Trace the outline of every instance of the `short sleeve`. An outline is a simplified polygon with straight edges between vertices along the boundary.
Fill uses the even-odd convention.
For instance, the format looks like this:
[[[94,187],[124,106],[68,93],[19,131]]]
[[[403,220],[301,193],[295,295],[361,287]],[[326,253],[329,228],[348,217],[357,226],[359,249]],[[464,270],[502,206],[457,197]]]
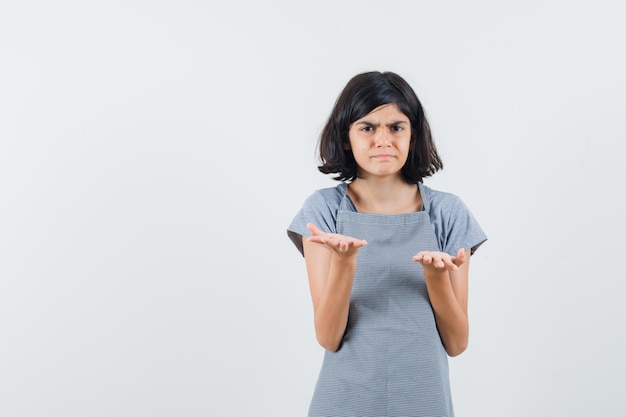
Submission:
[[[302,237],[309,236],[310,232],[306,226],[309,222],[315,224],[321,231],[332,233],[336,233],[336,221],[340,198],[339,190],[334,187],[329,189],[317,190],[306,199],[302,207],[297,213],[288,227],[287,232],[288,236],[302,255],[304,255],[302,243]]]
[[[469,209],[460,198],[455,197],[448,213],[447,219],[443,219],[442,230],[442,250],[454,257],[460,248],[471,249],[471,254],[475,253],[479,246],[487,240],[486,235]]]
[[[461,199],[454,194],[433,190],[423,185],[421,189],[428,205],[427,209],[436,236],[439,244],[440,250],[449,254],[455,256],[460,248],[471,249],[471,255],[487,240],[487,236],[469,209]]]

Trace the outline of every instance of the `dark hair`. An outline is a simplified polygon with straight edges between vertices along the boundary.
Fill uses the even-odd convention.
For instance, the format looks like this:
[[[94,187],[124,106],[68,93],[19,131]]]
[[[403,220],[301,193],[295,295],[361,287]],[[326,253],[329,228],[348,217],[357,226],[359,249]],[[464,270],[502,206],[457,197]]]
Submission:
[[[318,148],[321,164],[317,167],[323,174],[339,174],[332,179],[340,181],[351,181],[357,178],[357,165],[351,150],[347,150],[344,145],[349,143],[349,130],[352,123],[368,114],[381,105],[395,103],[403,114],[408,117],[411,127],[411,143],[407,160],[401,171],[404,178],[407,182],[416,184],[444,167],[437,152],[423,108],[415,92],[403,78],[392,72],[371,71],[356,75],[348,82],[337,99],[330,115],[319,137]]]

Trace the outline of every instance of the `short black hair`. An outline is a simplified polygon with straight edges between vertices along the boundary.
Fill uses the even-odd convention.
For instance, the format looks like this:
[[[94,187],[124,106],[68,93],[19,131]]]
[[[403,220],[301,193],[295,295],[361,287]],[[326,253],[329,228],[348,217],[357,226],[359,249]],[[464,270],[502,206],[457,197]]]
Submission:
[[[351,150],[347,149],[344,145],[349,144],[349,130],[352,123],[362,118],[378,107],[390,103],[396,104],[402,113],[409,118],[411,129],[411,142],[407,160],[401,171],[404,178],[407,182],[415,184],[422,182],[423,178],[430,176],[443,168],[443,164],[437,152],[422,105],[411,86],[397,73],[372,71],[359,74],[350,79],[337,99],[329,117],[320,135],[318,143],[319,156],[321,163],[318,167],[319,171],[325,174],[337,174],[333,179],[340,181],[351,181],[357,178],[357,165]]]

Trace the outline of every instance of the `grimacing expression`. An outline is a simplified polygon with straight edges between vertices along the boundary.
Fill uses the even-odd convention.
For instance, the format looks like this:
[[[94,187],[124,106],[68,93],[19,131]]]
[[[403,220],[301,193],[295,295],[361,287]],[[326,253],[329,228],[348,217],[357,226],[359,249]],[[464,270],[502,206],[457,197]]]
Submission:
[[[411,142],[411,127],[409,118],[392,102],[378,107],[362,118],[352,123],[349,130],[349,148],[352,152],[359,169],[359,176],[364,178],[372,175],[378,176],[401,175],[400,171],[407,161]]]

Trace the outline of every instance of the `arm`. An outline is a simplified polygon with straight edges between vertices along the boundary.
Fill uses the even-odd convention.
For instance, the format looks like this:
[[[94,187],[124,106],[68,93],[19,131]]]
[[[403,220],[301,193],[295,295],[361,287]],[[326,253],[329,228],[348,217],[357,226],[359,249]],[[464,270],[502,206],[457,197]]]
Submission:
[[[460,249],[456,257],[452,257],[448,254],[440,252],[420,252],[413,259],[422,264],[428,292],[435,316],[438,330],[444,346],[449,356],[458,356],[467,348],[469,337],[469,326],[467,310],[468,300],[468,277],[470,252]]]
[[[316,336],[320,345],[326,349],[332,351],[338,350],[346,328],[348,317],[350,297],[356,266],[356,261],[358,249],[366,244],[365,241],[335,234],[323,233],[313,225],[308,224],[311,234],[309,238],[303,238],[303,246],[310,290],[314,309],[314,320]]]

